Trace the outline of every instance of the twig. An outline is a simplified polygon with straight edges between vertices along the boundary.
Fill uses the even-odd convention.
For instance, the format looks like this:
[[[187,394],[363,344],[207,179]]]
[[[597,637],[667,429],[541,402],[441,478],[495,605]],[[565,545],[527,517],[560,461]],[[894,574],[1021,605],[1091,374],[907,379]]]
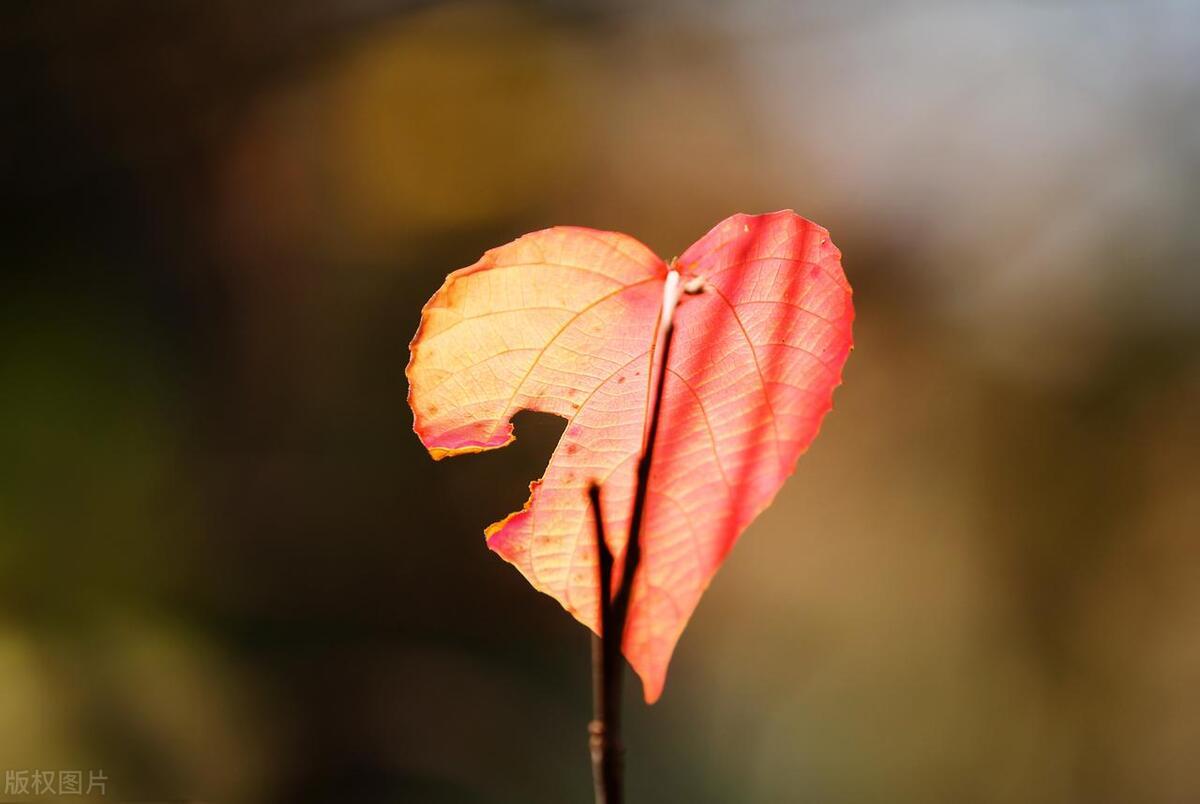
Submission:
[[[595,523],[599,582],[598,598],[600,631],[592,637],[593,719],[589,725],[589,742],[592,762],[595,802],[599,804],[613,804],[620,801],[620,746],[613,742],[618,727],[619,711],[612,711],[612,700],[620,698],[620,679],[619,668],[610,667],[610,652],[606,650],[603,635],[612,633],[612,605],[610,595],[613,564],[614,559],[605,536],[599,486],[592,482],[588,492]],[[619,688],[615,694],[610,694],[609,688],[615,684]]]
[[[654,450],[660,423],[660,412],[667,371],[667,364],[675,327],[671,322],[667,327],[663,344],[661,369],[658,376],[654,399],[654,405],[644,452],[639,461],[637,469],[637,482],[628,537],[622,571],[621,582],[612,602],[612,621],[615,633],[623,635],[635,575],[640,564],[641,554],[641,533]],[[619,655],[619,643],[616,649]]]
[[[621,698],[623,667],[621,663],[621,651],[633,585],[641,557],[641,533],[654,450],[657,437],[670,348],[674,332],[673,309],[677,299],[678,275],[672,271],[674,282],[667,282],[661,323],[665,328],[658,374],[644,450],[637,467],[635,494],[619,587],[614,595],[610,592],[614,559],[605,537],[599,487],[593,483],[589,488],[589,497],[596,526],[599,584],[599,606],[600,636],[593,636],[592,651],[594,717],[589,727],[596,804],[623,804],[623,748],[621,744]]]

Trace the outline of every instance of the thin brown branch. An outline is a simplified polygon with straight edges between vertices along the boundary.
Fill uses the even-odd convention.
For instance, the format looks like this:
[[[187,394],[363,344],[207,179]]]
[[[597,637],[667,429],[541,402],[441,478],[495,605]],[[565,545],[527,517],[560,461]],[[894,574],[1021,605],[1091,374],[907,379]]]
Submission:
[[[592,482],[588,492],[595,524],[599,588],[598,600],[600,633],[592,638],[593,719],[589,725],[589,742],[591,755],[596,804],[606,804],[620,800],[619,792],[616,798],[609,796],[609,790],[616,789],[620,783],[620,775],[616,768],[619,763],[619,747],[612,745],[609,731],[605,726],[612,721],[613,714],[610,710],[609,680],[613,674],[608,670],[603,635],[611,633],[612,608],[610,594],[612,582],[613,557],[605,536],[599,486]]]
[[[623,635],[635,576],[641,560],[641,531],[649,485],[654,450],[661,419],[661,409],[669,356],[674,334],[674,324],[670,323],[667,328],[663,342],[662,357],[655,391],[653,408],[644,452],[639,461],[637,469],[637,482],[627,543],[622,569],[621,583],[613,598],[613,623],[615,631]]]
[[[621,652],[633,586],[641,558],[641,535],[655,446],[660,423],[662,402],[669,355],[675,327],[669,321],[664,335],[661,358],[644,451],[638,463],[634,501],[619,587],[614,594],[611,590],[614,559],[605,538],[599,488],[594,483],[588,490],[596,526],[599,576],[600,636],[593,636],[593,696],[594,718],[589,727],[596,804],[623,804],[623,748],[621,744],[621,707],[623,666],[621,662]]]

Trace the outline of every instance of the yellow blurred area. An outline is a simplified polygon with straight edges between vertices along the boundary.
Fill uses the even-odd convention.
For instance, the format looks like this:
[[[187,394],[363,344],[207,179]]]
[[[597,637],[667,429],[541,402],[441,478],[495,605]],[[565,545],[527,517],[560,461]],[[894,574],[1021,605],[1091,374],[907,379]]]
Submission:
[[[575,109],[569,85],[561,78],[569,50],[528,14],[504,12],[498,6],[444,8],[380,25],[357,46],[343,51],[314,79],[285,87],[259,101],[229,147],[223,200],[238,225],[262,229],[250,234],[280,240],[299,239],[334,254],[385,254],[420,233],[485,223],[499,216],[520,215],[545,201],[546,188],[567,183],[582,158],[579,142],[582,110]],[[266,207],[283,218],[264,221],[257,216]],[[282,212],[262,197],[288,199]]]

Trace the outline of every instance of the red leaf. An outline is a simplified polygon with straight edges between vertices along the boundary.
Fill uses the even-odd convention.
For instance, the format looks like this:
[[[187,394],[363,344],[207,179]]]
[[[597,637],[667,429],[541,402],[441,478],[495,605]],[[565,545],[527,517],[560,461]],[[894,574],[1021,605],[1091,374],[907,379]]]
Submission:
[[[668,265],[630,236],[573,227],[558,227],[533,233],[486,253],[475,265],[455,271],[424,308],[407,371],[415,431],[434,458],[503,447],[513,440],[511,416],[522,408],[553,413],[569,420],[563,435],[524,509],[487,528],[488,545],[585,625],[598,628],[596,552],[586,490],[594,479],[604,490],[604,521],[619,565],[623,553],[645,423],[656,329]],[[643,530],[643,559],[635,581],[623,648],[652,703],[661,693],[672,651],[699,598],[741,532],[771,501],[819,429],[852,344],[852,294],[827,231],[789,211],[756,216],[734,215],[696,242],[673,264],[690,290],[679,303]]]

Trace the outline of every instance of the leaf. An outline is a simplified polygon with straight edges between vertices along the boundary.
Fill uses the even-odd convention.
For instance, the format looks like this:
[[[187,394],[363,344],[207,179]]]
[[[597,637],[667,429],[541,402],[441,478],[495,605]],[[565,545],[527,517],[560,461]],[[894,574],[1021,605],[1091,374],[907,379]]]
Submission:
[[[604,489],[604,521],[619,568],[632,507],[637,461],[642,449],[656,331],[668,265],[627,234],[555,226],[487,252],[476,264],[452,273],[424,308],[407,371],[415,431],[434,459],[502,447],[513,441],[512,415],[525,408],[566,417],[567,425],[542,478],[534,482],[525,508],[486,528],[487,544],[590,629],[599,627],[596,552],[586,490],[593,479]],[[634,585],[622,650],[642,680],[647,703],[659,698],[672,651],[702,593],[740,534],[771,501],[817,433],[852,345],[852,295],[827,230],[789,211],[754,216],[734,215],[716,226],[673,263],[690,291],[680,299],[645,514],[642,561]]]

